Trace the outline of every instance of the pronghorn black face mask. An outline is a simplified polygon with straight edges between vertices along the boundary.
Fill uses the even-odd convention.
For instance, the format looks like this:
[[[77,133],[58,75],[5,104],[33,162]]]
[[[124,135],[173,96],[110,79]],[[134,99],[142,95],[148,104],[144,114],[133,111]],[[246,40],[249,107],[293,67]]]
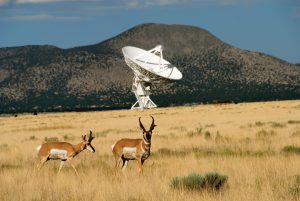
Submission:
[[[148,131],[145,129],[140,119],[142,118],[140,116],[139,118],[139,122],[141,130],[142,128],[143,133],[143,137],[146,141],[150,141],[152,136],[152,132],[157,125],[154,124],[154,119],[151,115],[152,121],[151,125]]]
[[[90,131],[89,139],[86,139],[86,135],[83,135],[82,138],[85,143],[84,148],[85,149],[86,149],[92,152],[95,152],[95,150],[91,143],[94,138],[92,131]]]

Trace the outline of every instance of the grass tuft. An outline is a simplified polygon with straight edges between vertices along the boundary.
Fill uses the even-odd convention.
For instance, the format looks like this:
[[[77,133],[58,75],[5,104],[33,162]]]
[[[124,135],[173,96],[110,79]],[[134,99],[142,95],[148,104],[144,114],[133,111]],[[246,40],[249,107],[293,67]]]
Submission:
[[[291,124],[300,124],[300,120],[290,120],[286,123]]]
[[[292,133],[292,135],[293,137],[300,136],[300,129],[298,128],[296,128]]]
[[[274,122],[269,122],[271,123],[271,127],[274,128],[282,128],[286,127],[286,124],[282,123]]]
[[[289,183],[288,191],[293,198],[297,200],[298,200],[298,199],[300,196],[300,175],[294,175],[292,178],[292,180],[290,184]]]
[[[260,130],[256,133],[257,138],[258,137],[261,138],[275,136],[276,134],[274,130],[266,131],[268,130],[262,129]]]
[[[46,142],[57,142],[60,140],[56,137],[45,137],[44,140]]]
[[[285,153],[291,153],[300,154],[300,147],[298,147],[291,145],[287,145],[289,146],[286,146],[281,150]]]
[[[38,138],[37,138],[33,135],[34,136],[30,136],[29,139],[30,140],[38,140]]]
[[[7,170],[21,168],[21,165],[11,164],[1,164],[0,166],[0,170]]]
[[[266,124],[263,122],[257,121],[257,123],[256,121],[254,125],[258,127],[264,126]]]
[[[214,172],[212,173],[208,173],[202,176],[202,175],[195,173],[190,174],[190,175],[183,177],[173,177],[171,180],[170,186],[175,189],[199,191],[208,190],[216,191],[222,188],[227,181],[228,177],[226,175],[222,175],[218,173]]]

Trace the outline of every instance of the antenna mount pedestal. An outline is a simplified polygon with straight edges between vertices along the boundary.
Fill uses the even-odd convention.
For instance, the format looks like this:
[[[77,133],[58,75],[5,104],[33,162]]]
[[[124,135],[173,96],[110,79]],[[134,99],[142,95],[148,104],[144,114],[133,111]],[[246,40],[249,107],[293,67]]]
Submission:
[[[136,75],[135,75],[132,87],[132,91],[135,95],[137,99],[137,100],[133,106],[132,105],[131,109],[148,109],[157,107],[157,106],[150,98],[151,83],[150,82],[146,82],[141,79]]]

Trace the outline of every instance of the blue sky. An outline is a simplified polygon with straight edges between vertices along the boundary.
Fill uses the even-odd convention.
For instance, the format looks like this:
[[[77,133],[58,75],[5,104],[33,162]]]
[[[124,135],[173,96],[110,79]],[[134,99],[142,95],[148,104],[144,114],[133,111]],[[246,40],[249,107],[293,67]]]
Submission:
[[[66,48],[97,43],[110,38],[128,29],[140,24],[152,22],[156,23],[192,25],[206,29],[225,42],[239,48],[266,53],[293,63],[300,63],[300,0],[126,0],[11,0],[0,0],[0,47],[9,47],[33,44],[37,45],[50,44],[62,48]]]

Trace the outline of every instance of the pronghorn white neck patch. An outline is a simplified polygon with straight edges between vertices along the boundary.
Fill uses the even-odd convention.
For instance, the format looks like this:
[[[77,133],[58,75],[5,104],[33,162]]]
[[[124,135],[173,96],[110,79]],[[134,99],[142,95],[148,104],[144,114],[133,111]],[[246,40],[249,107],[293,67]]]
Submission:
[[[40,150],[42,145],[39,145],[36,149],[38,153],[39,151]]]
[[[124,147],[123,150],[123,154],[125,158],[131,159],[135,159],[136,157],[136,147]]]
[[[50,152],[49,158],[52,159],[67,159],[67,152],[66,150],[58,149],[51,149]]]

